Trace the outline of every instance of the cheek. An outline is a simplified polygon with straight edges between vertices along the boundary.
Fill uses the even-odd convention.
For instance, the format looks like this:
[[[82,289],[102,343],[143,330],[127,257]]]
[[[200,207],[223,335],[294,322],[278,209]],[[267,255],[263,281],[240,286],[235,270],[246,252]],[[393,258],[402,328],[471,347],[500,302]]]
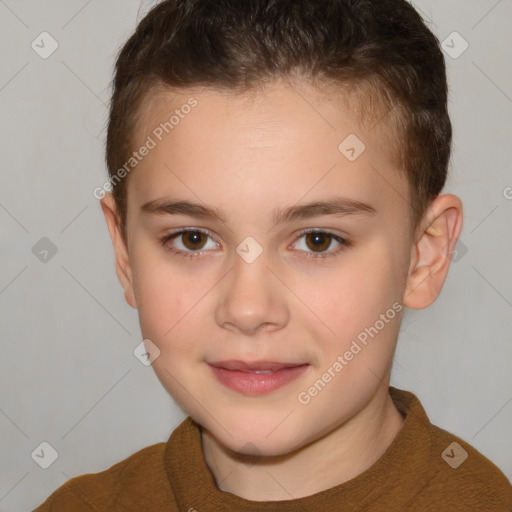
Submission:
[[[132,263],[135,295],[142,334],[145,338],[149,338],[158,345],[170,337],[179,321],[186,313],[188,293],[184,293],[183,273],[178,273],[175,267],[154,249],[138,247],[132,253],[133,259]]]
[[[139,274],[138,292],[140,303],[138,310],[141,332],[144,339],[150,339],[159,349],[159,355],[152,363],[153,370],[162,385],[181,407],[190,408],[190,392],[197,396],[197,391],[191,388],[189,380],[196,369],[197,361],[201,360],[201,351],[200,340],[204,339],[200,331],[201,311],[201,304],[199,300],[202,294],[189,288],[189,280],[183,277],[183,273],[179,276],[154,266],[151,271]]]
[[[304,302],[308,309],[317,315],[308,314],[318,326],[318,333],[323,333],[324,339],[332,339],[337,343],[348,342],[362,330],[375,322],[400,296],[396,283],[400,280],[396,276],[399,267],[395,264],[393,251],[382,241],[377,240],[369,246],[344,257],[336,267],[301,280],[297,280],[296,285],[299,297],[304,297]]]
[[[134,287],[138,309],[139,321],[143,337],[151,340],[160,349],[162,358],[159,360],[171,365],[186,356],[190,359],[193,354],[201,349],[200,343],[204,338],[204,325],[207,320],[206,307],[210,307],[207,292],[212,289],[215,283],[215,278],[212,274],[197,268],[192,275],[183,263],[182,265],[170,261],[171,256],[154,254],[147,249],[137,255],[137,270],[134,274]]]

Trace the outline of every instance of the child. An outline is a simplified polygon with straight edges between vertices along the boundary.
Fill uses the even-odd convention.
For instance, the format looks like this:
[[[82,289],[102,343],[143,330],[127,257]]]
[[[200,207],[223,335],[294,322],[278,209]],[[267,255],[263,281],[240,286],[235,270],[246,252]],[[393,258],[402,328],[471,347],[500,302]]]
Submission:
[[[116,269],[127,303],[138,310],[147,357],[163,386],[189,416],[165,442],[146,447],[103,472],[72,478],[45,501],[36,511],[349,511],[512,511],[512,486],[498,468],[463,440],[431,424],[415,394],[389,386],[392,360],[405,308],[422,309],[433,303],[441,291],[462,226],[462,203],[455,195],[441,194],[446,178],[451,142],[445,65],[438,41],[406,0],[167,0],[147,13],[117,59],[106,150],[110,180],[97,191],[115,250]]]

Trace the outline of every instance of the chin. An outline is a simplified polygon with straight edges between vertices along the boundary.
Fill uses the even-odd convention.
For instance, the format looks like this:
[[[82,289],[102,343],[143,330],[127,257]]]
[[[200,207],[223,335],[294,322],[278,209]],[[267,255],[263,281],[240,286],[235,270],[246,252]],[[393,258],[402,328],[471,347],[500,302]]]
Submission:
[[[217,424],[213,425],[206,424],[205,428],[218,442],[226,448],[234,452],[250,456],[256,456],[267,457],[284,455],[294,451],[307,443],[305,440],[296,436],[297,428],[290,429],[290,425],[276,427],[279,423],[260,425],[257,428],[249,426],[240,431],[240,423],[233,423],[233,427],[229,429],[228,424],[223,424],[227,430],[225,430]]]

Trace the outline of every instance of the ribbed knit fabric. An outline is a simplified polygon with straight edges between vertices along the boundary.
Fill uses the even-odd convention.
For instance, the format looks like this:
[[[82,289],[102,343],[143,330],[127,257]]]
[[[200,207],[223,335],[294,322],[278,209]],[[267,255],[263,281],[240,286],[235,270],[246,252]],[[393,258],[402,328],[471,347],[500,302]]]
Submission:
[[[404,425],[382,457],[366,471],[345,483],[307,497],[283,501],[255,502],[218,489],[202,454],[199,426],[188,416],[171,435],[167,443],[160,443],[144,448],[102,472],[85,474],[71,479],[55,491],[35,512],[83,512],[87,511],[116,512],[210,512],[251,511],[279,512],[298,511],[390,512],[403,511],[512,512],[512,487],[502,472],[479,452],[457,437],[431,424],[416,395],[390,386],[389,391],[395,404],[406,419]]]

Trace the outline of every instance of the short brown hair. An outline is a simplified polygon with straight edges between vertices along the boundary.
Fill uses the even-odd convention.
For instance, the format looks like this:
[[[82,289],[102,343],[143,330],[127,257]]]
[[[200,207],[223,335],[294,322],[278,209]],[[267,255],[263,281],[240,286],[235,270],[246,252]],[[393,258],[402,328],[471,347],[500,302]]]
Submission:
[[[384,105],[397,133],[401,169],[409,183],[412,227],[416,227],[430,203],[441,191],[445,183],[450,155],[452,132],[447,109],[447,89],[445,63],[439,42],[407,0],[164,0],[151,9],[122,48],[116,61],[106,147],[106,159],[110,180],[131,156],[142,100],[156,88],[181,89],[198,86],[242,92],[278,78],[298,77],[359,91],[360,104]],[[126,178],[114,184],[113,191],[123,235],[126,241]]]

